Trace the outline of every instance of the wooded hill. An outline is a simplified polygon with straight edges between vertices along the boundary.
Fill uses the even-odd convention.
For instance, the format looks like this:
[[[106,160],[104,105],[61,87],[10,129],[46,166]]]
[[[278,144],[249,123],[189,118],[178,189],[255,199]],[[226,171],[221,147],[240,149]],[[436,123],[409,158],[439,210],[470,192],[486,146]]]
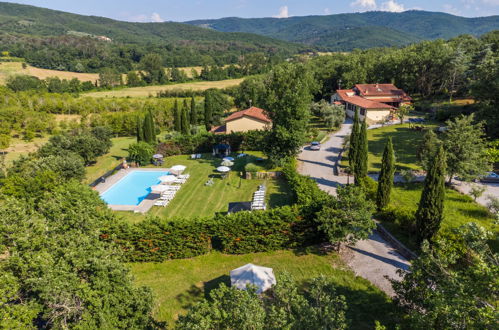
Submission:
[[[200,20],[190,21],[185,23],[225,32],[248,32],[294,42],[302,43],[319,47],[324,50],[335,51],[347,51],[356,48],[366,48],[388,46],[399,46],[422,40],[428,40],[440,38],[449,39],[462,34],[480,35],[493,30],[499,29],[499,16],[472,18],[461,17],[439,12],[431,12],[411,10],[402,13],[380,12],[353,13],[322,16],[310,16],[283,18],[258,18],[246,19],[233,17],[211,20]]]

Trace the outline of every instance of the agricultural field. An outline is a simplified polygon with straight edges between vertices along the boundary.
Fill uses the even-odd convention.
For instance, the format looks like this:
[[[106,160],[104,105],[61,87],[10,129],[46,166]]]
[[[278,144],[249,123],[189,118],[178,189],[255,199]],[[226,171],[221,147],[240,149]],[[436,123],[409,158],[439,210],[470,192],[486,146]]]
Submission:
[[[84,94],[85,96],[98,97],[143,97],[156,96],[158,92],[176,90],[184,90],[203,91],[212,88],[218,88],[220,89],[239,85],[244,79],[240,78],[241,79],[233,79],[217,81],[209,81],[193,82],[176,84],[140,87],[127,88],[116,90],[108,91],[92,92]]]
[[[288,272],[299,282],[324,275],[333,281],[337,286],[337,293],[345,296],[348,305],[347,318],[352,320],[351,329],[372,329],[376,320],[387,326],[394,326],[394,306],[386,295],[367,281],[357,276],[350,270],[346,268],[336,254],[325,254],[312,248],[304,251],[280,251],[239,255],[226,255],[216,252],[190,259],[172,260],[156,263],[135,263],[131,265],[136,284],[148,286],[152,289],[154,297],[154,315],[157,320],[166,322],[171,326],[179,314],[185,313],[186,309],[207,296],[211,290],[223,283],[229,284],[229,271],[245,264],[250,263],[273,268],[278,280],[281,273]]]
[[[285,179],[243,179],[240,175],[248,159],[242,158],[236,159],[233,168],[228,177],[224,179],[214,170],[220,165],[221,159],[212,157],[204,153],[202,159],[193,160],[187,155],[174,156],[166,158],[163,167],[168,168],[178,164],[187,166],[185,173],[190,173],[190,178],[182,187],[167,207],[154,207],[145,215],[129,212],[119,212],[123,217],[132,222],[140,222],[150,215],[166,218],[176,218],[211,217],[217,212],[227,212],[229,202],[251,201],[253,193],[257,190],[259,185],[264,184],[267,188],[267,202],[269,207],[275,207],[290,204],[291,195]],[[215,181],[213,185],[204,185],[211,178]],[[255,160],[255,156],[248,156],[249,161]]]
[[[75,78],[79,79],[81,81],[90,81],[93,83],[99,79],[99,75],[95,73],[81,73],[65,71],[61,71],[45,69],[38,68],[27,65],[26,69],[23,69],[21,62],[0,62],[0,85],[5,84],[7,78],[11,75],[21,74],[26,75],[34,76],[40,79],[44,79],[50,77],[58,77],[61,79],[65,79],[69,80]]]

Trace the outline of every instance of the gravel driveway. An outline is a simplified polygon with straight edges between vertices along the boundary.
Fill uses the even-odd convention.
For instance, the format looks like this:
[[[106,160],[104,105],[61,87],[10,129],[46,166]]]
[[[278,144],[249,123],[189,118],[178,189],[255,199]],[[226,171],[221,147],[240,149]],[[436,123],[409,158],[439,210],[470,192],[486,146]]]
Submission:
[[[346,246],[341,254],[346,263],[352,268],[356,275],[360,276],[368,280],[389,295],[393,296],[394,293],[391,284],[386,277],[397,279],[401,277],[395,272],[399,269],[409,269],[410,263],[403,257],[386,241],[375,230],[372,235],[366,240],[357,242],[354,246]],[[340,130],[330,136],[329,140],[323,143],[320,151],[313,151],[306,147],[303,149],[298,158],[300,162],[299,169],[301,174],[307,175],[316,180],[320,188],[332,194],[335,194],[337,186],[348,183],[348,177],[338,175],[338,168],[343,141],[344,137],[350,134],[352,123],[351,119],[347,119]]]

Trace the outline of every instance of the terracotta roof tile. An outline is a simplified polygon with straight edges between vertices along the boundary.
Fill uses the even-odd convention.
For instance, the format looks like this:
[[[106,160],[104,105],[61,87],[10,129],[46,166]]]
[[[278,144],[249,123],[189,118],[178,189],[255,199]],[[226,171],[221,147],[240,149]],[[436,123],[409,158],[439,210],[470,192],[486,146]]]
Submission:
[[[245,116],[253,118],[270,123],[271,119],[266,115],[264,110],[256,107],[251,107],[251,108],[243,110],[233,113],[225,119],[225,123],[226,122],[241,118]]]
[[[366,99],[362,97],[356,95],[354,96],[348,97],[348,98],[344,100],[349,103],[353,104],[362,108],[369,109],[391,109],[395,107],[388,105],[384,103],[374,101]]]
[[[226,125],[222,125],[220,126],[216,126],[214,127],[209,131],[215,134],[226,134],[227,130],[226,129]]]
[[[398,88],[392,84],[356,84],[354,88],[360,95],[364,97],[375,96],[383,96],[400,98],[408,101],[412,99],[402,90]]]

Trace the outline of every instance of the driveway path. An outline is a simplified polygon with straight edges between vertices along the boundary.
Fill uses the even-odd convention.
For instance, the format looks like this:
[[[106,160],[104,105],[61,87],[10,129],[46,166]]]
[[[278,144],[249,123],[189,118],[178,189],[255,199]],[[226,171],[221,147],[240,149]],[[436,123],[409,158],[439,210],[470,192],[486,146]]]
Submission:
[[[386,241],[381,237],[377,231],[374,231],[372,235],[366,240],[360,241],[353,246],[347,246],[342,254],[342,257],[350,267],[354,270],[355,274],[368,280],[392,297],[394,293],[391,284],[386,277],[397,279],[400,278],[396,272],[399,269],[409,269],[410,263],[403,257]],[[300,153],[299,158],[300,163],[299,170],[302,174],[307,175],[316,180],[320,188],[329,193],[335,194],[337,186],[345,184],[349,181],[347,177],[338,175],[338,168],[341,155],[343,140],[351,131],[352,121],[347,119],[340,130],[330,136],[329,140],[324,143],[320,151],[313,151],[306,148]]]

